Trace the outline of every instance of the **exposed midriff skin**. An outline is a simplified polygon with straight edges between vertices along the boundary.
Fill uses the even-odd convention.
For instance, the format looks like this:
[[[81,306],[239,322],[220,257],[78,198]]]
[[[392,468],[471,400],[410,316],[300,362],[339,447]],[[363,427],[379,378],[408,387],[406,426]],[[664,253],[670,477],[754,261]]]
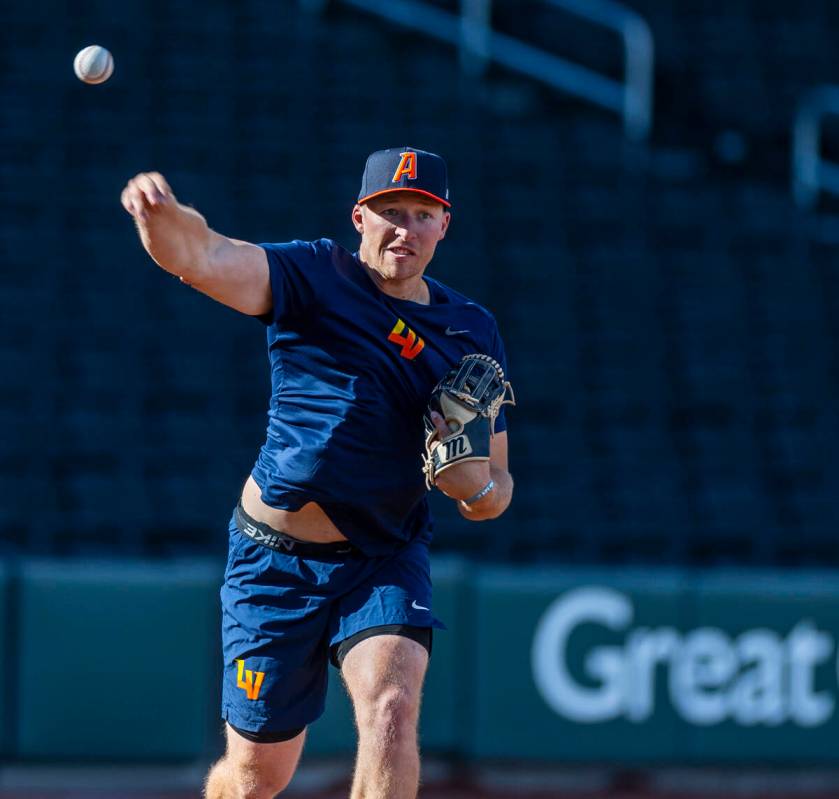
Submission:
[[[305,541],[321,543],[328,543],[347,540],[335,526],[320,506],[313,502],[309,502],[298,511],[293,512],[272,507],[262,501],[260,487],[250,475],[242,491],[242,505],[246,513],[254,519],[290,536]]]

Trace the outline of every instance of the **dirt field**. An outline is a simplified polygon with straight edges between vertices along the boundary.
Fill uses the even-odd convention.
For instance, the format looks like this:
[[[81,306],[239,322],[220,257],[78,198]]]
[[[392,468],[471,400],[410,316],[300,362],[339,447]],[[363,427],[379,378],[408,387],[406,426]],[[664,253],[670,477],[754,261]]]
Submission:
[[[679,769],[624,773],[589,767],[549,772],[501,769],[463,773],[449,765],[429,762],[419,799],[839,799],[839,772],[805,769],[772,771]],[[55,770],[32,768],[24,770],[0,769],[0,799],[200,799],[200,786],[205,770],[203,763],[187,769],[73,769]],[[333,762],[299,772],[282,799],[347,799],[351,763]]]
[[[700,793],[690,792],[661,792],[653,790],[597,790],[571,793],[548,788],[536,790],[507,789],[499,791],[478,786],[436,785],[422,788],[419,799],[747,799],[839,799],[839,790],[816,792],[805,790],[792,792],[762,791],[733,792],[717,791]],[[200,793],[195,791],[152,793],[129,790],[114,792],[87,789],[83,791],[0,791],[0,798],[5,799],[199,799]],[[311,793],[292,792],[287,794],[290,799],[345,799],[348,795],[347,787],[337,786],[328,790]]]
[[[420,791],[420,799],[724,799],[731,799],[731,795],[712,793],[680,793],[616,792],[557,793],[549,790],[534,792],[527,791],[501,792],[490,791],[480,788],[436,787]],[[192,792],[186,793],[143,793],[127,792],[123,793],[77,792],[12,792],[0,791],[1,799],[199,799],[200,794]],[[769,794],[735,794],[740,799],[748,796],[754,799],[830,799],[839,799],[839,793],[777,793]],[[346,799],[348,793],[345,789],[306,795],[312,799]],[[296,793],[288,795],[298,797],[303,795]]]

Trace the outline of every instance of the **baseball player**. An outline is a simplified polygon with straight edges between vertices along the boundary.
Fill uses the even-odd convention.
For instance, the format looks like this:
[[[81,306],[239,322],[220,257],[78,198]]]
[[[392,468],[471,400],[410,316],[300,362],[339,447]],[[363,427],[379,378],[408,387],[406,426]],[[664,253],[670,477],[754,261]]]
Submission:
[[[494,318],[481,306],[424,274],[451,220],[446,163],[435,154],[406,147],[374,152],[367,160],[352,221],[361,238],[356,254],[329,240],[256,245],[217,234],[197,211],[180,204],[160,173],[141,173],[127,183],[120,201],[135,221],[143,246],[158,265],[208,296],[260,321],[266,326],[272,386],[266,439],[229,524],[229,553],[222,590],[224,670],[222,713],[226,723],[227,750],[208,775],[205,795],[211,799],[274,797],[289,784],[302,751],[306,727],[323,713],[329,662],[340,670],[353,702],[359,740],[351,798],[410,799],[417,795],[419,776],[417,729],[421,689],[432,646],[432,628],[444,626],[433,614],[428,549],[432,533],[426,490],[434,486],[453,499],[464,518],[476,521],[498,517],[510,503],[514,484],[508,470],[504,405],[512,402],[503,347]]]

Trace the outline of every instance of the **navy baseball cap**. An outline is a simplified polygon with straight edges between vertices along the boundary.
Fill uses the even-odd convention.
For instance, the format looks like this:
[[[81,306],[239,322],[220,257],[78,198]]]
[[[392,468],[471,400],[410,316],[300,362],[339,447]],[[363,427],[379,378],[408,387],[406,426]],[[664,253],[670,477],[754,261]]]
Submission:
[[[368,157],[362,178],[361,188],[357,202],[361,205],[374,197],[391,191],[413,191],[432,198],[450,209],[446,162],[439,155],[409,147],[378,150]]]

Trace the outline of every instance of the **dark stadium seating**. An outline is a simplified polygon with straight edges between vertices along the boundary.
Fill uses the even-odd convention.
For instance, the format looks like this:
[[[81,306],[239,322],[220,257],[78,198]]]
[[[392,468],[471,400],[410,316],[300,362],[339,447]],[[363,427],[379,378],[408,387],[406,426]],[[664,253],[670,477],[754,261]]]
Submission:
[[[811,217],[795,210],[787,186],[788,131],[797,98],[812,84],[836,75],[839,56],[824,22],[838,13],[828,1],[805,4],[743,2],[735,4],[629,2],[651,21],[658,55],[656,127],[650,145],[628,145],[615,118],[494,68],[482,84],[460,76],[454,51],[337,5],[321,17],[304,16],[295,3],[248,0],[221,8],[187,2],[122,5],[120,18],[92,31],[75,29],[62,2],[8,8],[6,26],[29,33],[3,47],[3,180],[0,243],[4,251],[0,353],[0,551],[62,554],[97,552],[158,555],[221,549],[230,508],[261,443],[268,392],[263,328],[181,286],[147,260],[118,201],[123,183],[138,170],[157,169],[222,232],[257,241],[333,236],[351,247],[356,239],[348,218],[366,152],[401,143],[442,151],[450,163],[455,222],[431,273],[492,307],[503,330],[519,406],[508,413],[516,500],[502,520],[470,526],[438,497],[437,547],[492,560],[698,564],[839,564],[835,398],[839,387],[839,287],[833,249]],[[586,49],[564,16],[534,3],[498,2],[498,26],[561,48],[608,72],[618,70],[617,52],[595,31]],[[85,87],[71,75],[72,55],[91,38],[113,49],[117,70],[108,85]],[[733,162],[719,142],[727,131],[741,137],[746,153]],[[50,57],[34,63],[30,50],[39,37],[51,37]],[[39,102],[21,101],[24,80]]]

